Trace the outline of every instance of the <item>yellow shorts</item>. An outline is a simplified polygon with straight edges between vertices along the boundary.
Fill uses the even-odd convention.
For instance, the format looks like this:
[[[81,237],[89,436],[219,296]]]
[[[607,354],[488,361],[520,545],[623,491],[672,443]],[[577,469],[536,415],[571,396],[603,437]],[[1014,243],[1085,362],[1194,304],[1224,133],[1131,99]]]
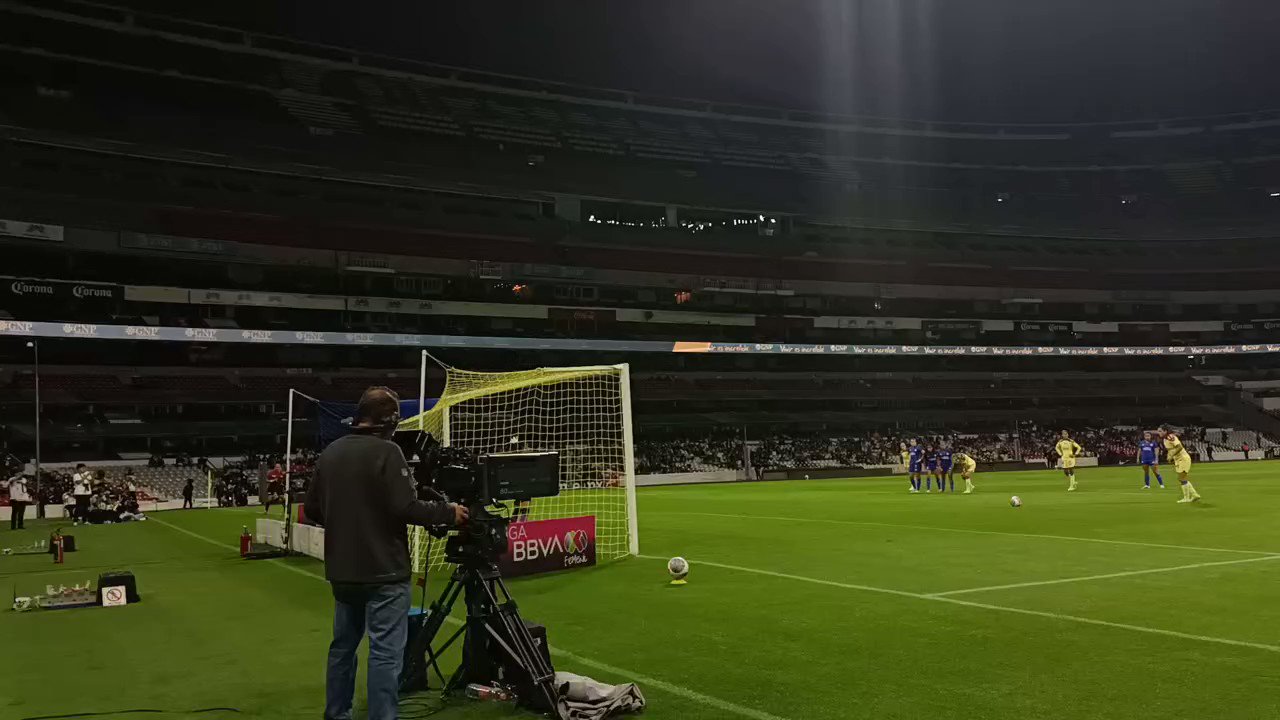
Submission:
[[[1074,469],[1076,466],[1076,458],[1062,458],[1062,469]]]
[[[1189,473],[1192,463],[1191,459],[1185,456],[1175,460],[1173,464],[1176,473]]]
[[[959,472],[963,475],[970,475],[976,470],[976,465],[965,465],[958,468]]]

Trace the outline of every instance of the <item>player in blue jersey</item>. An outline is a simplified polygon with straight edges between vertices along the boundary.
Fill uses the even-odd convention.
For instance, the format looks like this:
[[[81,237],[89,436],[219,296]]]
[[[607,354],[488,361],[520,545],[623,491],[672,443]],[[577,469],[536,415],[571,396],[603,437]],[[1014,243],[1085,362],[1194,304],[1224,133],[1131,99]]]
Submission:
[[[950,490],[954,493],[953,457],[953,453],[948,445],[942,444],[937,452],[939,472],[938,477],[939,492],[945,492],[947,489],[947,480],[950,480]]]
[[[941,492],[941,479],[938,474],[938,452],[932,444],[925,449],[925,468],[927,472],[926,481],[926,492],[932,492],[930,483],[936,478]]]
[[[1152,432],[1146,431],[1138,444],[1137,462],[1142,465],[1144,472],[1144,484],[1143,489],[1150,489],[1151,474],[1154,474],[1160,488],[1164,488],[1163,479],[1159,472],[1159,441],[1155,440]]]
[[[919,492],[921,489],[921,476],[923,469],[923,448],[916,439],[911,439],[908,451],[909,462],[908,465],[908,470],[912,484],[912,488],[911,492]]]

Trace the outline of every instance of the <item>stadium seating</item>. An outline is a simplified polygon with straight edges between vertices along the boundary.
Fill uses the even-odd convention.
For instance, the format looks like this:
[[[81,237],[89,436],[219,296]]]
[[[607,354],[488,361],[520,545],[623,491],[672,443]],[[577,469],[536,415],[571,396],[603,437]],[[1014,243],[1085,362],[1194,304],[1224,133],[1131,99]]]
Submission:
[[[313,169],[319,154],[328,165],[388,178],[480,183],[537,184],[539,190],[669,201],[674,196],[693,206],[760,207],[784,213],[805,209],[940,227],[1004,226],[1124,228],[1127,224],[1161,224],[1179,233],[1198,230],[1187,216],[1238,227],[1247,215],[1275,216],[1275,209],[1248,201],[1275,168],[1267,149],[1276,132],[1272,112],[1230,118],[1180,118],[1139,123],[1011,125],[897,121],[676,99],[510,78],[418,63],[290,42],[291,59],[270,59],[234,43],[210,49],[203,28],[164,18],[131,19],[128,29],[68,10],[57,20],[37,19],[17,5],[3,18],[13,40],[5,49],[6,78],[38,100],[12,107],[10,124],[93,136],[129,126],[131,139]],[[1230,145],[1237,161],[1232,173],[1217,170],[1220,148]],[[38,92],[31,79],[52,76],[64,80],[57,92]],[[1120,207],[1119,196],[1140,187],[1141,211]],[[976,193],[973,188],[1018,190],[1008,203],[994,203],[995,192]],[[842,197],[841,208],[822,207],[813,198]],[[150,22],[159,23],[153,34],[136,31]]]
[[[0,134],[0,217],[34,217],[67,228],[66,243],[5,242],[6,274],[64,283],[99,282],[121,288],[111,302],[4,297],[5,319],[207,328],[752,343],[1166,347],[1275,339],[1265,321],[1277,306],[1226,295],[1274,288],[1280,207],[1261,191],[1274,184],[1279,113],[1141,122],[1031,125],[896,121],[658,97],[512,78],[290,42],[286,53],[254,53],[254,34],[209,44],[210,28],[142,14],[128,21],[69,2],[54,18],[13,2],[0,12],[0,80],[28,102],[7,104]],[[1238,389],[1195,384],[1183,359],[1106,358],[1084,371],[1072,360],[847,358],[833,357],[624,357],[634,363],[633,404],[641,433],[718,425],[775,433],[765,452],[829,465],[867,454],[852,438],[868,426],[914,427],[923,416],[952,429],[989,433],[1020,420],[1119,423],[1189,418],[1203,424],[1237,422]],[[52,454],[112,458],[160,445],[209,444],[277,446],[290,389],[324,400],[353,400],[367,385],[387,384],[408,398],[418,395],[414,349],[289,348],[123,343],[91,356],[100,367],[74,367],[84,354],[46,355],[41,377],[42,426]],[[17,436],[31,435],[34,369],[23,350],[3,351],[0,416]],[[736,446],[717,437],[656,451],[678,466],[737,463]],[[575,364],[580,356],[457,349],[455,356],[479,366]]]

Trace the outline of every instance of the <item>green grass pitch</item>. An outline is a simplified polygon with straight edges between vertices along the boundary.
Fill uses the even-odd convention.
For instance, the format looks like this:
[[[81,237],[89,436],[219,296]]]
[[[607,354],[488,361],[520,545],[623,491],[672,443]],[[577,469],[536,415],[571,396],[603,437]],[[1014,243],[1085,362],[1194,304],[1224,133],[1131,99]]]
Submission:
[[[510,582],[525,617],[548,625],[557,667],[612,681],[635,679],[650,700],[646,718],[831,719],[1280,718],[1280,467],[1271,462],[1195,465],[1194,478],[1204,502],[1178,506],[1176,480],[1165,490],[1140,490],[1140,471],[1130,468],[1081,470],[1081,491],[1068,494],[1059,472],[978,473],[976,495],[909,495],[903,478],[655,488],[639,491],[642,556],[589,569]],[[104,568],[132,568],[144,602],[123,608],[0,614],[5,679],[0,683],[0,719],[151,707],[175,711],[226,705],[242,712],[201,717],[319,718],[331,606],[320,563],[305,558],[251,562],[236,557],[237,535],[260,511],[239,509],[158,513],[144,524],[75,528],[82,549],[58,567],[42,556],[0,557],[0,587],[23,594],[94,578]],[[457,702],[436,718],[508,717],[509,707]],[[688,586],[668,586],[664,560],[678,553],[693,564]],[[46,535],[51,525],[29,522],[27,533],[0,532],[0,546],[15,546]],[[1008,506],[1011,494],[1024,498],[1022,509]]]

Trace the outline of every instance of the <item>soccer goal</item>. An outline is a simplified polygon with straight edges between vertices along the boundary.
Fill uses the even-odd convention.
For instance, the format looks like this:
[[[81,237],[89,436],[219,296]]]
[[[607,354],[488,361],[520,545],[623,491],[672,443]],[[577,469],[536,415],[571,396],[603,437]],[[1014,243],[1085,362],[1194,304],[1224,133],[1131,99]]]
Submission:
[[[596,524],[596,554],[600,562],[638,553],[632,424],[628,365],[546,368],[513,372],[475,372],[441,364],[446,373],[446,383],[439,399],[428,411],[402,421],[400,428],[429,431],[445,445],[463,448],[479,454],[524,451],[557,451],[560,455],[560,494],[554,497],[534,499],[528,520],[594,516]],[[426,534],[416,529],[412,534],[412,551],[415,571],[443,566],[443,543],[428,543]]]

